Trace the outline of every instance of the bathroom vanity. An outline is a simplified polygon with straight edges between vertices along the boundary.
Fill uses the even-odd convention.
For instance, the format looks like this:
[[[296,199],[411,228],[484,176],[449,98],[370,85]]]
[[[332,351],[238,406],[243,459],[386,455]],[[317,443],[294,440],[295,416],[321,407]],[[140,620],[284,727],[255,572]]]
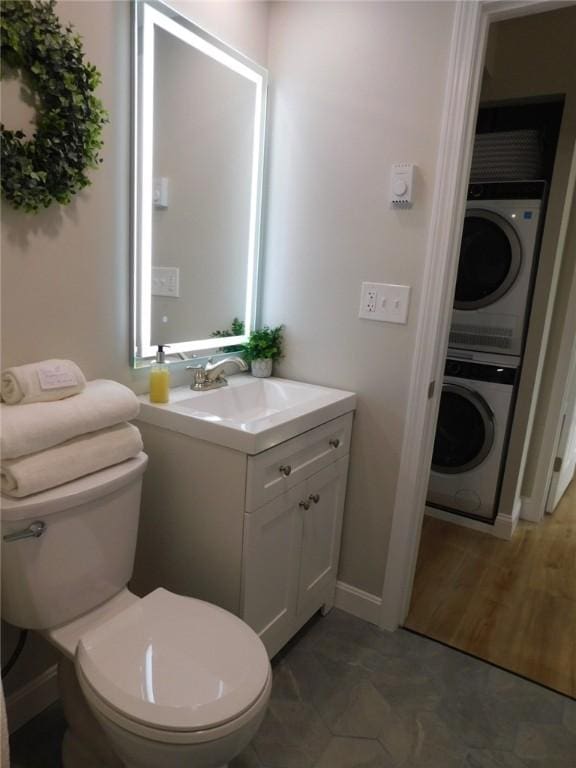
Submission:
[[[210,601],[237,614],[258,632],[272,657],[318,609],[328,610],[334,601],[355,394],[279,379],[259,380],[247,375],[231,376],[229,386],[216,392],[194,393],[187,387],[174,388],[168,405],[151,405],[143,395],[139,422],[150,463],[144,481],[141,521],[133,587],[141,595],[158,586]]]

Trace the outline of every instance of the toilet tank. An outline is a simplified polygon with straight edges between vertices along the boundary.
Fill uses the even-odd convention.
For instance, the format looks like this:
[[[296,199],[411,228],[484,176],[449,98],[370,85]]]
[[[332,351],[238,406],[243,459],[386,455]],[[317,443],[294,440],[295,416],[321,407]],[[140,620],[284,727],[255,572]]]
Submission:
[[[68,622],[91,610],[125,588],[132,574],[137,536],[142,480],[148,457],[141,452],[137,457],[66,484],[22,499],[2,498],[1,534],[2,618],[19,627],[33,629],[49,629]],[[36,521],[43,521],[47,527],[40,537],[6,541],[5,536],[25,529]]]

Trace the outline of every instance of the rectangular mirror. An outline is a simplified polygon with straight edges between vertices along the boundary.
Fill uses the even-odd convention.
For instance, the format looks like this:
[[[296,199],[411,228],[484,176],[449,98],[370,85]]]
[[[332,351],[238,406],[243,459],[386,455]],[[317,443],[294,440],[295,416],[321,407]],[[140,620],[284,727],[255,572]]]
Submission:
[[[170,344],[169,353],[187,357],[217,348],[225,350],[247,340],[256,315],[267,71],[201,29],[162,2],[138,0],[135,4],[135,116],[133,198],[134,329],[132,357],[135,367],[149,362],[158,344]],[[231,330],[233,317],[244,323],[244,331],[214,339],[214,332]]]

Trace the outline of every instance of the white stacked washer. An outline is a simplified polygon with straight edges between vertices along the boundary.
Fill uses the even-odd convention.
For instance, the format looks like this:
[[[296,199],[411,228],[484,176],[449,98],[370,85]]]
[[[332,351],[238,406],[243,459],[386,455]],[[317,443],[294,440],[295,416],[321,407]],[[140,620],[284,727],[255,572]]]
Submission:
[[[427,503],[429,507],[455,512],[486,521],[492,521],[500,489],[505,451],[519,362],[519,358],[466,352],[450,351],[447,358],[435,440]]]
[[[540,219],[545,187],[545,182],[492,182],[470,185],[462,239],[449,346],[455,348],[521,356],[527,323],[534,272],[539,243]]]
[[[545,183],[540,181],[522,182],[491,182],[470,185],[460,256],[451,329],[428,494],[428,507],[456,513],[487,522],[493,522],[497,512],[508,438],[527,327],[538,252]]]

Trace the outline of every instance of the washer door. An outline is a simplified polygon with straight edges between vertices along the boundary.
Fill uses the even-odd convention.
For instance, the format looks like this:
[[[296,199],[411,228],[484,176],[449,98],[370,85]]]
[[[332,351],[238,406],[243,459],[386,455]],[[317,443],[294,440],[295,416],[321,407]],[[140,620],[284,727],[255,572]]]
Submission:
[[[502,217],[491,211],[480,209],[472,209],[466,214],[461,245],[454,308],[460,310],[475,310],[488,306],[498,300],[511,288],[519,273],[522,261],[522,251],[520,241],[513,227]]]
[[[472,469],[482,463],[491,450],[495,438],[494,415],[485,400],[476,392],[461,385],[445,383],[442,390],[432,461],[432,471],[444,474],[458,474]]]

